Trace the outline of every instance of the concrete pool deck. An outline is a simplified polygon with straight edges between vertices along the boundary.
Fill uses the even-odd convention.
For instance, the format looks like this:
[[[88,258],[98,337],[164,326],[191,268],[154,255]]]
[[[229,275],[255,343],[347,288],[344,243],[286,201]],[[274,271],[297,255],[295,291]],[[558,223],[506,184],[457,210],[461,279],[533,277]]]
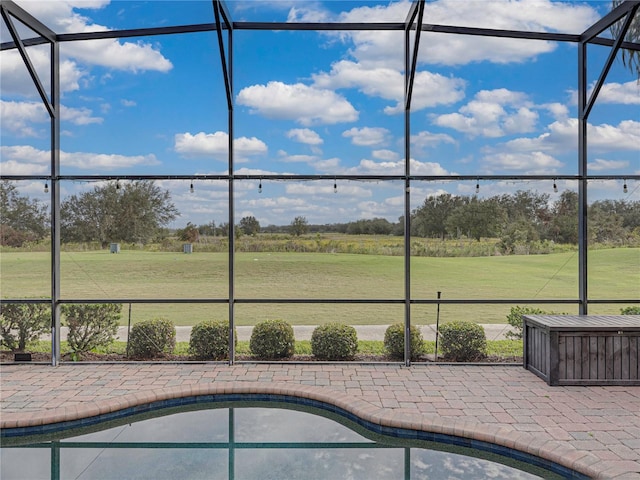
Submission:
[[[398,365],[372,364],[297,364],[291,363],[269,364],[238,363],[232,366],[224,364],[116,363],[112,364],[63,364],[57,367],[33,364],[5,364],[0,367],[0,427],[7,428],[39,425],[95,416],[155,401],[197,395],[240,393],[264,393],[304,397],[336,405],[367,420],[384,425],[437,432],[490,442],[542,457],[578,471],[593,478],[640,479],[640,387],[550,387],[541,379],[519,366],[495,365],[414,365],[409,368]]]

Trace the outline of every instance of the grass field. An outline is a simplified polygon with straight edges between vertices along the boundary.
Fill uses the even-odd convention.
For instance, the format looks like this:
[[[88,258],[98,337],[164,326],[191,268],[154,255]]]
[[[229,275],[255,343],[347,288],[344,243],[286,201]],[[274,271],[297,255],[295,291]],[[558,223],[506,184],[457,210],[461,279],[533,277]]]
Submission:
[[[190,254],[123,250],[119,255],[101,251],[63,252],[61,256],[61,290],[63,299],[115,298],[203,298],[226,299],[229,293],[228,255],[224,253],[197,253]],[[404,259],[397,256],[319,253],[237,253],[235,269],[235,299],[262,299],[402,299],[404,295]],[[438,290],[445,299],[576,299],[578,295],[578,260],[575,251],[548,255],[436,258],[415,256],[411,261],[411,295],[413,299],[434,299]],[[386,324],[403,321],[404,305],[360,304],[257,304],[239,303],[234,307],[237,325],[250,325],[267,318],[282,318],[296,325],[310,325],[339,320],[353,325]],[[589,297],[595,299],[640,299],[640,248],[620,248],[591,251],[588,259]],[[0,254],[0,295],[4,298],[35,298],[50,296],[50,257],[48,253],[11,251]],[[132,308],[132,321],[163,315],[180,325],[192,325],[207,318],[227,319],[229,310],[228,305],[219,304],[135,304]],[[468,319],[483,323],[503,323],[511,305],[442,305],[441,320]],[[435,305],[413,305],[412,322],[418,324],[435,323]],[[590,313],[619,313],[621,305],[592,305]],[[539,308],[568,313],[577,313],[577,305],[548,305]],[[127,308],[124,308],[122,323],[127,322]]]

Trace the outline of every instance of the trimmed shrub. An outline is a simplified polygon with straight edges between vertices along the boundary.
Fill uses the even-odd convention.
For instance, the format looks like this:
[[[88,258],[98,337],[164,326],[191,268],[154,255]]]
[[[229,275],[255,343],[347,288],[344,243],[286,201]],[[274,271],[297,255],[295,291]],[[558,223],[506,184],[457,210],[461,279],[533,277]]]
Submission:
[[[176,332],[174,324],[166,318],[157,318],[136,323],[131,329],[128,342],[129,356],[140,358],[151,358],[172,353],[175,347],[176,337]]]
[[[631,307],[626,307],[621,309],[621,314],[624,315],[640,315],[640,306],[629,306]]]
[[[252,331],[249,345],[251,353],[261,359],[270,359],[289,358],[294,354],[295,348],[295,341],[294,332],[292,326],[283,320],[276,319],[274,320],[267,320],[256,324]]]
[[[0,334],[1,342],[13,351],[24,351],[28,343],[36,340],[43,334],[50,331],[51,321],[51,311],[50,304],[9,304],[0,302]]]
[[[475,361],[484,358],[486,355],[487,343],[484,329],[481,325],[466,321],[455,321],[441,325],[439,329],[440,341],[441,348],[445,359],[453,361]]]
[[[357,333],[354,327],[348,325],[337,323],[328,323],[315,328],[312,334],[311,341],[312,354],[320,360],[352,360],[357,352],[358,345]]]
[[[398,359],[404,359],[404,323],[398,323],[389,326],[385,331],[384,342],[384,346],[387,353],[391,358]],[[425,353],[425,345],[423,337],[418,327],[412,325],[410,328],[410,360],[416,360]]]
[[[228,358],[229,342],[229,323],[225,321],[204,321],[194,326],[191,331],[189,346],[189,354],[198,359],[205,359],[222,360]],[[237,334],[234,335],[235,341],[235,345],[237,345]]]
[[[523,322],[522,315],[544,315],[549,313],[539,309],[535,308],[515,306],[516,307],[511,307],[510,312],[507,316],[507,322],[513,327],[514,331],[506,332],[505,337],[512,339],[522,339],[523,335]]]
[[[79,355],[95,348],[108,345],[115,340],[121,315],[122,304],[68,304],[61,307],[61,311],[65,318],[69,330],[67,339],[69,346],[74,354]]]

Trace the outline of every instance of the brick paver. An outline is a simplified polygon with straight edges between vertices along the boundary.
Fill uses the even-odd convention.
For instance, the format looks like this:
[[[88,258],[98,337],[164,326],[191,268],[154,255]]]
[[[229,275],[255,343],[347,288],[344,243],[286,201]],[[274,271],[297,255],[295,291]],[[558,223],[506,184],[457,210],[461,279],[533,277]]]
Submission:
[[[409,368],[397,365],[321,364],[280,364],[67,364],[56,367],[41,365],[3,365],[0,370],[0,426],[7,428],[85,417],[166,398],[212,393],[251,392],[282,393],[307,397],[336,404],[369,420],[386,425],[401,426],[464,436],[507,446],[538,455],[574,468],[595,478],[640,479],[640,387],[550,387],[536,376],[520,367],[507,366],[435,365],[414,365]]]

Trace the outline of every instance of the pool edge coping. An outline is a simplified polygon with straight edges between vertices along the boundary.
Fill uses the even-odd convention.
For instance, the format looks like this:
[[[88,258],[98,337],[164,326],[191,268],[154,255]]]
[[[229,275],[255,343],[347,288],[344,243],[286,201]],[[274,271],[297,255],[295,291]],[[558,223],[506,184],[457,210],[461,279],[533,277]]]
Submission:
[[[605,471],[597,466],[602,461],[592,453],[578,450],[571,446],[552,440],[540,440],[530,433],[504,427],[486,424],[466,419],[446,419],[434,414],[422,414],[405,412],[376,406],[364,400],[351,397],[347,394],[312,385],[295,385],[282,383],[246,382],[218,382],[210,384],[198,384],[146,390],[103,400],[39,411],[3,412],[0,424],[1,430],[23,429],[74,421],[105,415],[148,404],[190,397],[225,395],[261,395],[286,396],[311,400],[333,406],[372,424],[384,427],[428,432],[482,442],[518,451],[556,464],[595,479],[608,478]]]

